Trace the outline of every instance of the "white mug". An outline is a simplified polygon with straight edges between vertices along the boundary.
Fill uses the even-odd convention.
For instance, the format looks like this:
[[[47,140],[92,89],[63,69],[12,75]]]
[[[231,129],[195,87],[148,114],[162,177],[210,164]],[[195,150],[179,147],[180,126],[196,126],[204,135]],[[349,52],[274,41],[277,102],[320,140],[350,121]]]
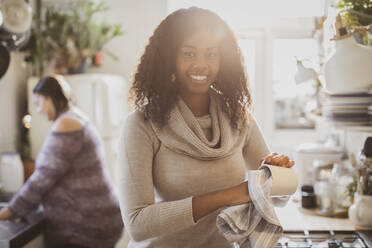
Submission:
[[[272,184],[271,191],[270,195],[272,196],[291,195],[295,193],[297,189],[298,185],[298,177],[294,169],[283,167],[264,164],[262,165],[261,165],[259,169],[263,169],[266,168],[270,171],[272,179]]]
[[[354,196],[354,203],[349,209],[349,218],[352,223],[356,226],[361,228],[365,227],[368,228],[372,228],[372,195],[361,195],[356,193]]]

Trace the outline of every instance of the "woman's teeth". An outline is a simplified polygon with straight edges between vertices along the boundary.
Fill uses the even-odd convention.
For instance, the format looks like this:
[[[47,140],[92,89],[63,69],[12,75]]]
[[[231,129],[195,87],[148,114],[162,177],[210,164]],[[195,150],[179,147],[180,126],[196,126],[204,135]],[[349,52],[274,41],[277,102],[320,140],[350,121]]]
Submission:
[[[196,75],[191,75],[190,77],[195,80],[199,80],[200,81],[208,79],[207,78],[207,76],[203,75],[202,76]]]

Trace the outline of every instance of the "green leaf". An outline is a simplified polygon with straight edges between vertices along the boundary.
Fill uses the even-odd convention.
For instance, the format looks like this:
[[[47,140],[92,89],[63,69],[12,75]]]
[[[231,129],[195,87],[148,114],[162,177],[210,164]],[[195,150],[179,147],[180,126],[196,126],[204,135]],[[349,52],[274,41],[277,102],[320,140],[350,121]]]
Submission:
[[[74,48],[77,49],[78,56],[83,57],[90,57],[99,51],[103,49],[106,44],[113,38],[124,34],[120,24],[108,24],[104,22],[98,22],[100,14],[110,9],[103,1],[98,3],[87,0],[78,0],[73,2],[71,8],[62,10],[54,6],[48,6],[41,12],[45,14],[40,18],[35,16],[32,27],[32,34],[34,41],[29,48],[30,58],[36,69],[38,75],[43,75],[44,63],[53,60],[59,60],[63,62],[68,61]],[[111,58],[118,59],[112,53]],[[71,48],[71,39],[73,43]]]

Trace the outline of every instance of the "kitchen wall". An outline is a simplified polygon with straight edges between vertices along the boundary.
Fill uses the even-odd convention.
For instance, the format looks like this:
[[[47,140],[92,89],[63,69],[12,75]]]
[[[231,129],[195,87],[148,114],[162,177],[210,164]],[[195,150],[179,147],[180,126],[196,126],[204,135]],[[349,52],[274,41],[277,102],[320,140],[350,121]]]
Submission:
[[[347,131],[346,135],[346,139],[345,142],[348,153],[354,153],[358,158],[358,156],[364,145],[364,143],[367,137],[372,136],[372,129],[369,129],[371,130],[367,132],[351,131]]]
[[[151,1],[141,0],[137,1],[123,0],[107,0],[106,3],[111,8],[104,17],[106,21],[114,23],[121,23],[125,31],[124,35],[109,42],[106,48],[118,57],[120,61],[115,61],[108,56],[104,55],[103,67],[92,69],[90,71],[95,72],[116,73],[124,76],[128,82],[137,63],[138,59],[144,48],[149,37],[158,24],[167,14],[168,7],[167,0],[159,0]],[[20,132],[21,118],[26,108],[26,89],[25,70],[22,66],[23,60],[23,55],[18,53],[12,53],[11,64],[9,69],[5,76],[0,81],[0,152],[12,150],[15,150],[20,139]],[[355,152],[359,151],[366,137],[372,133],[360,132],[349,132],[347,136],[346,143],[349,150]],[[277,137],[277,143],[282,143],[280,151],[291,154],[294,148],[287,142],[281,142],[283,137]],[[310,137],[309,139],[302,142],[311,141]],[[323,138],[318,135],[318,139]]]
[[[20,141],[21,120],[22,116],[26,109],[26,77],[25,79],[26,72],[23,60],[24,60],[24,55],[19,53],[11,53],[11,63],[7,72],[0,80],[0,153],[7,151],[15,151]]]
[[[108,0],[104,2],[111,8],[104,17],[105,21],[113,23],[121,23],[125,32],[123,36],[114,39],[107,44],[106,49],[114,53],[119,58],[119,62],[114,60],[106,54],[104,54],[102,67],[91,69],[90,72],[111,73],[120,74],[126,78],[129,84],[129,79],[137,63],[137,61],[150,35],[158,24],[167,15],[167,0],[161,0],[150,1],[142,0],[132,1],[128,0]],[[11,64],[6,74],[0,81],[0,153],[6,151],[14,151],[20,140],[20,129],[22,115],[26,109],[26,69],[22,66],[24,54],[12,53]]]
[[[146,44],[148,39],[161,20],[164,19],[167,13],[167,0],[156,0],[152,1],[142,0],[133,1],[129,0],[106,0],[105,2],[110,8],[104,18],[105,21],[113,23],[118,23],[122,24],[125,34],[110,41],[106,48],[108,50],[114,53],[119,59],[119,61],[114,60],[106,54],[104,54],[102,67],[93,69],[90,71],[99,72],[117,73],[124,76],[128,81]]]

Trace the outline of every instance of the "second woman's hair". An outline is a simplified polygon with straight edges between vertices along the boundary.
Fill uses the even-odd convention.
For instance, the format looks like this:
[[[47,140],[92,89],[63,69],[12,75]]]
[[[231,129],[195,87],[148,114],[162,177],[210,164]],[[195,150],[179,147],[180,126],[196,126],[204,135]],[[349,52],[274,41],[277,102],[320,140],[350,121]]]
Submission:
[[[55,118],[56,118],[65,110],[68,105],[69,101],[64,94],[61,86],[57,80],[57,79],[51,76],[47,76],[40,79],[40,80],[33,90],[33,93],[42,95],[42,96],[46,97],[50,97],[55,108],[56,114]]]
[[[163,126],[168,120],[170,111],[175,105],[177,101],[179,88],[177,84],[172,83],[172,76],[175,72],[176,56],[183,40],[199,30],[204,29],[209,30],[215,37],[219,45],[220,59],[220,68],[216,80],[211,87],[221,96],[223,104],[223,109],[229,116],[234,127],[236,127],[239,120],[246,118],[246,108],[249,108],[251,104],[251,97],[245,72],[243,58],[234,34],[226,23],[217,15],[211,11],[195,7],[185,9],[181,9],[174,12],[165,18],[159,25],[154,32],[148,43],[137,67],[131,90],[131,99],[134,103],[136,108],[144,112],[146,117]]]

